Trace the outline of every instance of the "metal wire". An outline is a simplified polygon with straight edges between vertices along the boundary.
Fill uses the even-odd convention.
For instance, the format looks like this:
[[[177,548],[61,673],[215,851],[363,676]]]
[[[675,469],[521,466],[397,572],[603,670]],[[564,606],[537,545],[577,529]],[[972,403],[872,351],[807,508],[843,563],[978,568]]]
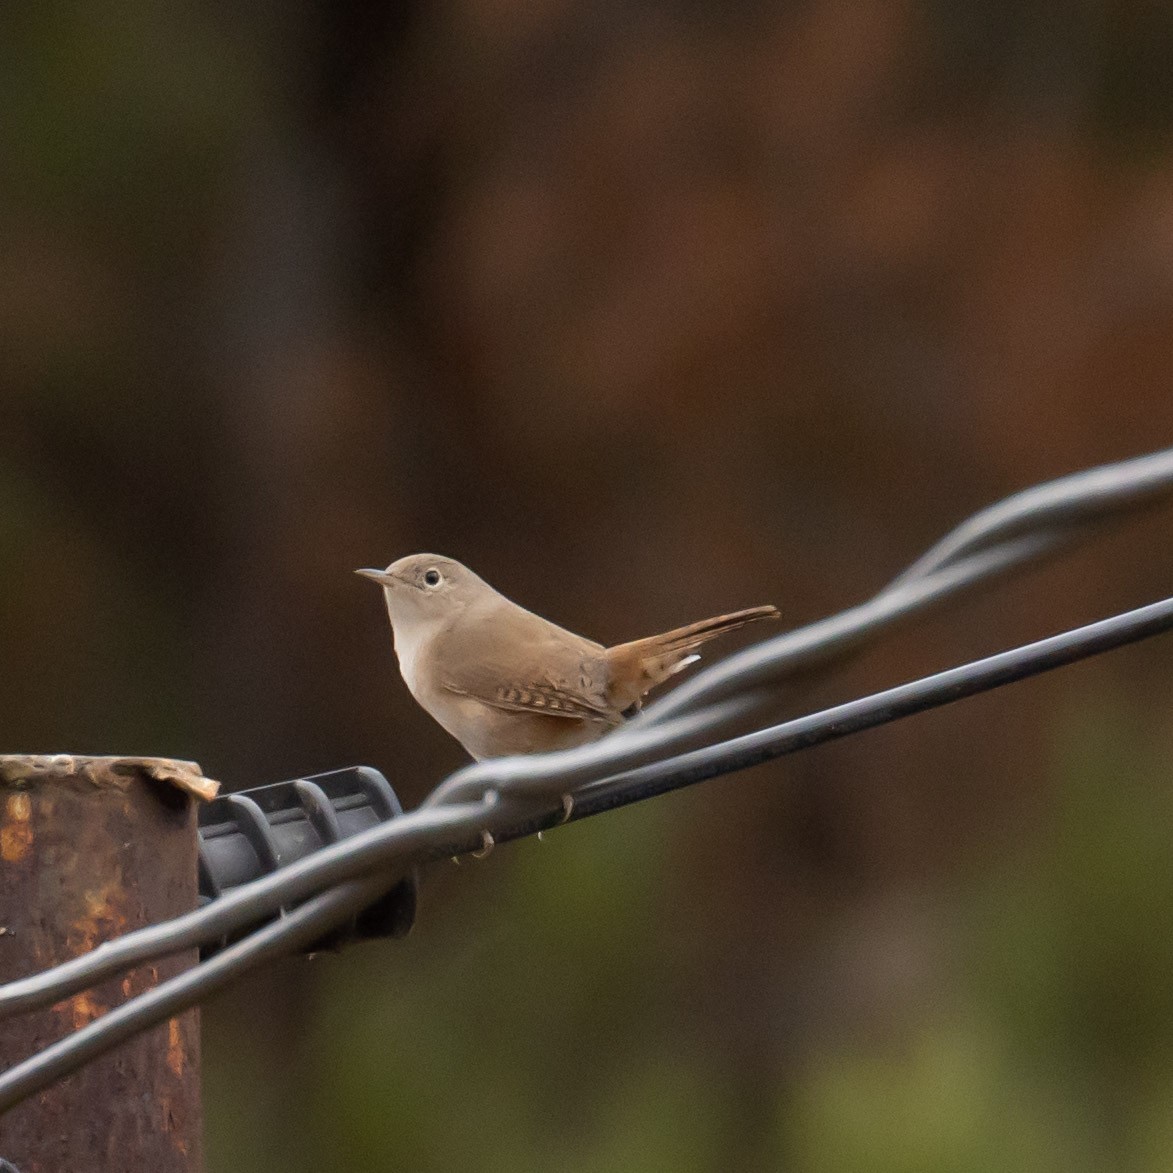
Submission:
[[[584,817],[657,795],[831,741],[1018,681],[1173,629],[1173,597],[1119,615],[775,726],[681,755],[669,761],[650,763],[585,788],[575,799]]]
[[[249,968],[310,944],[336,925],[383,895],[391,885],[384,877],[345,882],[316,896],[286,916],[267,925],[209,959],[112,1010],[80,1030],[52,1044],[0,1076],[0,1114],[40,1090],[130,1038],[147,1027],[167,1020],[234,981],[244,967]]]
[[[1034,561],[1088,535],[1097,521],[1154,503],[1173,489],[1173,447],[1154,453],[1087,470],[1023,490],[965,520],[867,602],[813,624],[748,647],[687,680],[648,710],[641,719],[652,722],[666,719],[730,693],[770,685],[834,661],[927,606]]]
[[[925,575],[955,560],[961,555],[1026,530],[1038,533],[1044,526],[1057,527],[1054,532],[1062,533],[1064,528],[1106,517],[1160,498],[1168,488],[1173,449],[1168,449],[1069,475],[1025,490],[976,514],[943,538],[894,581],[893,586]]]
[[[582,789],[571,817],[582,818],[849,735],[1016,681],[1173,629],[1173,598],[766,729],[640,767]],[[387,872],[348,881],[322,892],[283,918],[269,924],[212,958],[102,1017],[0,1076],[0,1113],[130,1037],[202,1001],[246,970],[309,943],[388,890],[399,872]],[[517,795],[509,795],[509,802],[493,802],[470,813],[466,806],[420,810],[352,838],[356,856],[379,858],[384,865],[402,865],[412,857],[412,824],[437,813],[450,817],[445,828],[451,835],[429,853],[448,853],[463,833],[480,832],[486,822],[502,840],[518,837],[536,828],[531,811],[518,818]],[[325,851],[296,865],[307,870]]]
[[[214,957],[0,1075],[0,1112],[135,1033],[190,1006],[257,964],[311,942],[356,911],[360,887],[367,903],[389,888],[408,866],[478,848],[486,831],[502,841],[553,825],[562,819],[561,795],[574,794],[573,819],[581,818],[943,704],[1173,627],[1173,599],[815,714],[697,749],[682,748],[746,715],[762,693],[789,676],[831,662],[934,603],[1045,555],[1087,533],[1090,522],[1150,501],[1173,488],[1173,449],[1077,474],[1015,495],[964,522],[871,600],[824,620],[746,649],[691,679],[636,720],[598,743],[558,753],[480,763],[453,774],[414,812],[346,840],[171,922],[137,931],[53,969],[0,987],[0,1017],[57,1001],[131,966],[234,933],[300,901],[307,901],[282,919],[258,929]]]
[[[1037,558],[1071,535],[1053,528],[1058,509],[1066,522],[1083,527],[1086,519],[1173,488],[1173,448],[1155,454],[1083,472],[1014,495],[962,524],[870,601],[831,617],[749,648],[700,674],[602,742],[557,754],[502,760],[461,770],[435,790],[424,806],[471,800],[479,804],[485,791],[551,777],[559,794],[616,769],[645,752],[662,754],[676,739],[685,740],[744,710],[739,707],[712,710],[689,724],[669,724],[670,719],[700,701],[728,695],[732,685],[745,694],[786,675],[820,665],[851,650],[905,618],[959,590]],[[320,871],[305,875],[296,867],[285,867],[267,884],[260,880],[195,912],[128,935],[53,969],[0,987],[0,1017],[52,1003],[131,966],[235,933],[325,885],[354,873],[349,870],[331,871],[329,865],[349,857],[344,847],[315,855]],[[1021,533],[1033,508],[1045,523],[1040,534]],[[649,737],[645,725],[667,725],[658,737]],[[1078,502],[1084,501],[1087,515],[1079,512]]]
[[[192,912],[128,934],[46,971],[0,986],[0,1019],[50,1005],[131,967],[236,933],[328,886],[397,861],[413,862],[459,854],[479,847],[486,810],[485,796],[477,794],[467,805],[428,807],[362,832],[237,889]],[[689,741],[742,706],[734,700],[700,714],[692,714],[612,745],[599,768],[607,773],[639,759],[650,749],[665,749]],[[392,830],[401,855],[389,860],[367,846],[371,833]],[[465,830],[472,823],[477,829]]]

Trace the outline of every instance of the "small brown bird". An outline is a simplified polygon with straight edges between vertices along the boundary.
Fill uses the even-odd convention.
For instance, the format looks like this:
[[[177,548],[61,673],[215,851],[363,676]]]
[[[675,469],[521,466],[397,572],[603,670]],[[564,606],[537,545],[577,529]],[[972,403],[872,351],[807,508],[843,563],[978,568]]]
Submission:
[[[475,759],[557,750],[596,740],[636,712],[649,691],[699,658],[695,650],[708,640],[752,622],[780,617],[775,606],[760,606],[704,620],[665,633],[608,648],[562,628],[513,603],[456,560],[432,554],[416,554],[398,560],[384,570],[362,569],[355,572],[382,584],[402,676],[413,696]]]

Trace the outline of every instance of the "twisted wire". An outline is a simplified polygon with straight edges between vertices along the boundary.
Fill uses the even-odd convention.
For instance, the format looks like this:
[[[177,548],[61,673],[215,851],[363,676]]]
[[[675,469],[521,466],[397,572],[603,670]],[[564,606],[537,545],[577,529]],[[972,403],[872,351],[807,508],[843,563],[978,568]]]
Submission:
[[[1046,556],[1089,533],[1093,525],[1173,492],[1173,449],[1074,474],[1014,495],[961,523],[867,602],[751,647],[698,674],[636,719],[600,742],[556,753],[478,763],[450,775],[416,810],[330,847],[179,918],[131,933],[50,970],[0,986],[0,1018],[55,1002],[137,964],[237,933],[290,906],[293,911],[253,931],[212,958],[126,1004],[0,1075],[0,1113],[138,1032],[195,1004],[257,965],[311,943],[389,889],[410,866],[480,848],[486,833],[503,842],[562,822],[561,795],[573,795],[572,819],[583,818],[958,700],[1173,628],[1173,598],[853,701],[736,737],[713,738],[757,707],[761,697],[790,676],[833,662],[934,604]]]

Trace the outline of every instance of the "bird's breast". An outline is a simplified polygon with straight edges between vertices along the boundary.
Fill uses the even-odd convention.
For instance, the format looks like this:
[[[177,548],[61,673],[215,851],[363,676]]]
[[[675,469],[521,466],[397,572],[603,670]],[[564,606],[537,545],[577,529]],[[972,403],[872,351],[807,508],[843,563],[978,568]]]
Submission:
[[[394,634],[394,646],[402,676],[412,694],[418,698],[422,684],[421,664],[425,654],[427,641],[419,632],[403,633],[397,630]]]

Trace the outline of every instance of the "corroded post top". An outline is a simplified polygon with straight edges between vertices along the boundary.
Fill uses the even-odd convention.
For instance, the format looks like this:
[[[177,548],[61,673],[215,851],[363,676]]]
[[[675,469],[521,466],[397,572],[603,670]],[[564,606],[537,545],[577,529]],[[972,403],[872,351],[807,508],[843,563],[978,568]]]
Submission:
[[[106,756],[0,754],[0,787],[23,789],[34,787],[42,780],[52,779],[55,783],[74,778],[81,785],[125,790],[133,778],[146,778],[173,786],[202,800],[211,800],[218,792],[221,784],[205,777],[198,763],[162,758]]]
[[[186,915],[198,906],[197,794],[214,795],[216,787],[194,763],[144,757],[99,757],[60,755],[0,755],[0,982],[25,979],[87,953],[118,937]],[[0,1154],[25,1173],[116,1168],[124,1173],[193,1173],[200,1168],[200,1085],[198,1012],[191,1011],[123,1043],[117,1053],[100,1058],[6,1111],[0,1121]],[[196,950],[189,949],[106,978],[52,1005],[5,1020],[0,1035],[0,1070],[5,1070],[165,984],[196,963]]]

